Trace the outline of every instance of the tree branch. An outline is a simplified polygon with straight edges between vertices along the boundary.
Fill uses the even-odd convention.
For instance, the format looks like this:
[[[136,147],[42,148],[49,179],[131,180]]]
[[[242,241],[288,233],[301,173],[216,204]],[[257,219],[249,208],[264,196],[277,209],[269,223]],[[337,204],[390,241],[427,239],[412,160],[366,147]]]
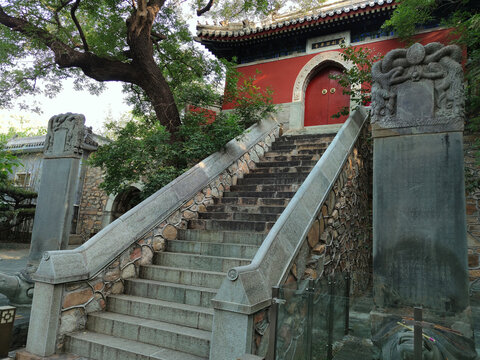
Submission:
[[[88,53],[89,49],[84,33],[78,20],[75,14],[76,11],[79,5],[81,0],[76,0],[72,7],[70,12],[72,19],[73,20],[78,31],[83,44],[84,50]]]
[[[49,48],[54,54],[56,64],[61,68],[80,68],[84,74],[98,81],[121,81],[133,83],[138,83],[141,74],[130,63],[124,63],[120,61],[107,59],[88,52],[81,52],[76,50],[69,46],[47,31],[30,23],[23,19],[13,17],[5,13],[2,6],[0,6],[0,23],[8,27],[12,30],[39,41]]]
[[[202,15],[210,10],[214,2],[214,0],[209,0],[209,1],[205,7],[197,10],[197,16],[201,16]]]

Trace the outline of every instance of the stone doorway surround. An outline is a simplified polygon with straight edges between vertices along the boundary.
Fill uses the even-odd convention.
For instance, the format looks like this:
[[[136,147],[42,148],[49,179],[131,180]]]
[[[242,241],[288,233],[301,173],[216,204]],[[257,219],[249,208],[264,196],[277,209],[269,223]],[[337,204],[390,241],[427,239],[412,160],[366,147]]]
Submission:
[[[306,63],[297,75],[292,92],[292,101],[290,105],[289,129],[291,130],[304,128],[305,96],[305,92],[310,81],[320,70],[328,66],[334,66],[343,69],[349,69],[355,64],[347,62],[343,59],[340,52],[336,51],[327,51],[318,54]]]
[[[103,214],[102,223],[102,229],[115,220],[116,218],[114,214],[114,209],[118,201],[119,197],[123,195],[125,193],[123,192],[119,194],[110,194],[107,200]],[[138,191],[142,191],[143,187],[143,185],[139,183],[133,183],[132,185],[131,183],[129,189],[132,190],[133,189],[137,189]]]

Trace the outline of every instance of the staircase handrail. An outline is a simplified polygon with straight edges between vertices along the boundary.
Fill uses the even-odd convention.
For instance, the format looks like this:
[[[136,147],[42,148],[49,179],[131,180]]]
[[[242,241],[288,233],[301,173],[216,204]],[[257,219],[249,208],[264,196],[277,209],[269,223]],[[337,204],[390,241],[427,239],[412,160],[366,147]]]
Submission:
[[[235,267],[229,270],[225,279],[212,303],[215,309],[223,310],[246,314],[252,314],[270,305],[271,301],[271,287],[280,285],[285,279],[291,266],[321,207],[327,198],[332,188],[357,140],[365,123],[369,117],[366,108],[360,107],[349,116],[323,155],[312,170],[280,216],[266,237],[253,259],[249,265]]]
[[[107,226],[82,245],[75,249],[51,251],[45,252],[36,273],[31,277],[37,282],[52,284],[60,284],[91,279],[122,254],[126,249],[156,226],[166,219],[226,169],[257,144],[268,134],[279,126],[277,121],[272,117],[263,120],[246,130],[243,135],[227,143],[224,149],[213,154],[203,160]]]

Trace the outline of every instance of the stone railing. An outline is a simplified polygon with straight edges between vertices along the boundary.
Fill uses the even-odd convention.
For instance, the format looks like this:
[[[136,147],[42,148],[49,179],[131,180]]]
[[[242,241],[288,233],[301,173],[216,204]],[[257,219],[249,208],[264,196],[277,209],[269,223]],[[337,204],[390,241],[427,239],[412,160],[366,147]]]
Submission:
[[[289,282],[296,282],[306,277],[313,278],[336,271],[350,271],[369,272],[371,265],[371,252],[370,171],[370,152],[367,137],[368,117],[365,109],[361,108],[351,115],[290,202],[267,236],[250,265],[230,269],[217,295],[212,301],[215,311],[210,360],[223,360],[254,353],[264,356],[268,345],[268,309],[271,304],[271,288]],[[358,281],[357,287],[365,287],[363,281]]]
[[[279,125],[274,119],[268,119],[253,126],[238,140],[232,140],[227,144],[225,149],[210,156],[116,220],[75,250],[50,251],[45,254],[34,276],[35,289],[26,351],[39,356],[48,356],[61,349],[63,344],[63,338],[66,333],[84,328],[87,314],[104,309],[106,296],[113,293],[123,293],[123,280],[137,275],[140,265],[151,264],[154,251],[164,251],[166,241],[175,239],[179,229],[186,228],[187,220],[198,217],[198,212],[213,202],[213,197],[221,197],[224,191],[251,170],[279,134]]]

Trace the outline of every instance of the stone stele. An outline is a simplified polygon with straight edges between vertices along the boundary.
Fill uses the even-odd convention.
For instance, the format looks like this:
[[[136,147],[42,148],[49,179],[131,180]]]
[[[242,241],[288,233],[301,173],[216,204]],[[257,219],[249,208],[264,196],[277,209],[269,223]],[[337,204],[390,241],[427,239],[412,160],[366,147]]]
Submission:
[[[393,50],[372,67],[374,83],[372,89],[372,127],[374,139],[373,252],[375,311],[371,313],[373,340],[380,350],[382,359],[398,359],[411,358],[413,351],[413,332],[397,324],[412,315],[414,307],[423,307],[423,320],[440,328],[433,327],[425,330],[435,339],[436,343],[424,343],[424,359],[474,359],[476,355],[473,340],[468,292],[468,285],[463,150],[464,94],[460,47],[432,43],[425,46],[417,43],[406,49]]]

